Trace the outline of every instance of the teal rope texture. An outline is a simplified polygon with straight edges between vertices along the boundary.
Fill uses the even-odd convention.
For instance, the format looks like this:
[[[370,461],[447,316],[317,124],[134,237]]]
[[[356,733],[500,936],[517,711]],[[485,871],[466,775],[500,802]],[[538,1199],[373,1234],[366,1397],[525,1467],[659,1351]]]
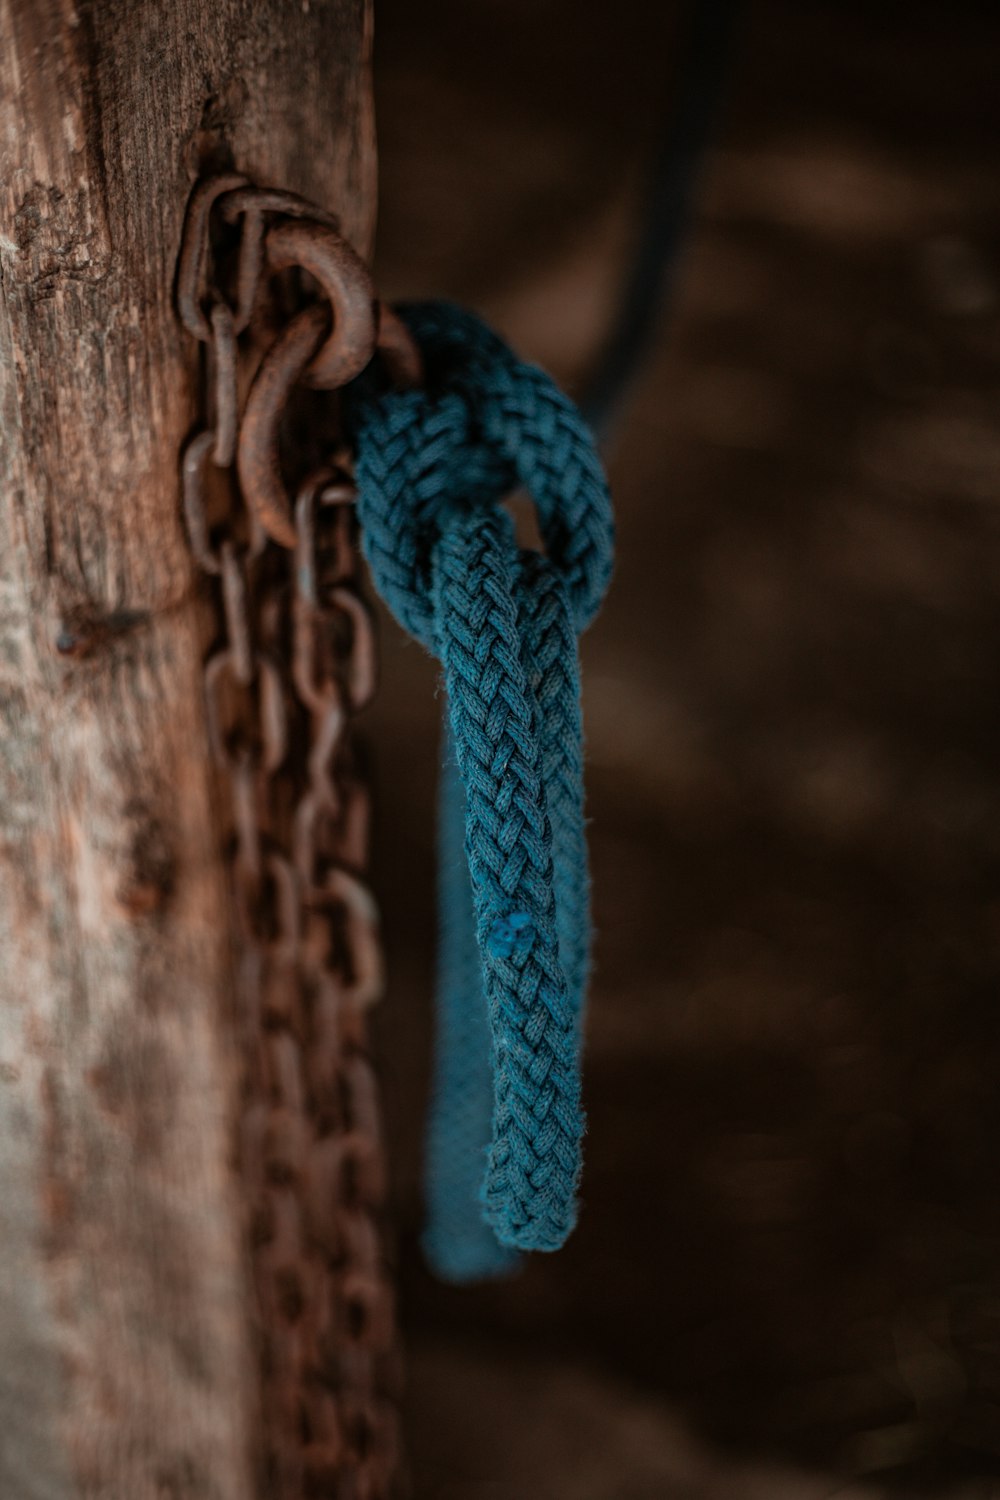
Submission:
[[[497,1273],[509,1266],[513,1251],[558,1249],[574,1226],[584,1124],[580,1093],[581,1027],[589,957],[589,891],[584,833],[577,635],[594,617],[610,579],[614,531],[607,487],[589,432],[576,409],[541,370],[521,362],[477,318],[444,303],[400,308],[426,359],[425,389],[377,396],[356,392],[351,415],[357,452],[358,507],[364,547],[377,589],[401,623],[442,661],[448,700],[449,747],[443,772],[441,833],[439,1023],[434,1102],[428,1140],[428,1257],[441,1275],[460,1281]],[[519,549],[510,518],[497,504],[518,485],[535,499],[546,554]],[[459,855],[459,825],[464,825],[464,860]]]

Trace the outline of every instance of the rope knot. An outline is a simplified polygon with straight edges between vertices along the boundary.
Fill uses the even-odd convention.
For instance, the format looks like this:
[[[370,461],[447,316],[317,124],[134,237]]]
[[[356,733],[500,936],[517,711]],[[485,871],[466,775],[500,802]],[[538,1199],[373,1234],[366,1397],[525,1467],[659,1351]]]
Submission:
[[[559,1247],[574,1225],[583,1127],[579,1076],[581,1023],[589,955],[589,892],[584,838],[577,635],[594,617],[609,581],[614,550],[610,498],[591,438],[576,408],[539,368],[520,362],[501,340],[468,312],[436,302],[399,309],[422,351],[428,382],[422,391],[355,393],[352,412],[362,541],[377,588],[400,622],[443,662],[451,743],[443,781],[440,1014],[436,1099],[429,1139],[430,1255],[444,1274],[463,1279],[508,1265],[507,1247],[549,1250]],[[518,485],[534,498],[546,553],[518,549],[509,515],[496,507]]]
[[[428,380],[424,389],[355,399],[352,417],[358,450],[358,479],[370,496],[366,520],[366,550],[377,579],[384,576],[389,588],[387,601],[407,629],[430,647],[432,631],[427,602],[431,552],[449,512],[492,509],[514,489],[521,486],[534,499],[548,558],[566,584],[576,630],[583,630],[595,616],[608,586],[613,562],[613,528],[606,481],[588,429],[575,406],[541,369],[518,360],[501,339],[470,313],[444,302],[401,305],[398,311],[421,348]]]

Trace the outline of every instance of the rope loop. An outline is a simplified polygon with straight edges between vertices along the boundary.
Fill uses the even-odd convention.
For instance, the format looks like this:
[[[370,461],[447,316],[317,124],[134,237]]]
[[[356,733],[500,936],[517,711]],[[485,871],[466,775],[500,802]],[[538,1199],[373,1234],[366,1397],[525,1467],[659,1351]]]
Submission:
[[[610,578],[614,542],[610,498],[591,438],[577,410],[540,369],[523,363],[473,314],[436,302],[398,310],[420,349],[427,375],[424,389],[379,394],[359,382],[350,400],[362,541],[378,591],[404,626],[441,660],[449,704],[442,791],[439,995],[435,1097],[428,1142],[428,1255],[441,1274],[461,1280],[506,1270],[512,1249],[553,1250],[574,1227],[584,1125],[580,1081],[581,1032],[589,953],[589,890],[584,833],[577,635],[594,617]],[[546,554],[518,548],[511,518],[497,505],[519,485],[535,499]]]
[[[610,580],[614,546],[613,525],[605,477],[589,431],[578,410],[545,372],[518,359],[504,342],[473,314],[446,302],[404,304],[396,310],[424,353],[425,388],[354,403],[360,486],[379,498],[370,505],[366,545],[372,567],[390,585],[387,600],[404,625],[426,645],[431,645],[428,593],[430,554],[448,509],[495,506],[515,488],[523,488],[534,500],[548,556],[566,583],[576,630],[583,630],[595,616]]]

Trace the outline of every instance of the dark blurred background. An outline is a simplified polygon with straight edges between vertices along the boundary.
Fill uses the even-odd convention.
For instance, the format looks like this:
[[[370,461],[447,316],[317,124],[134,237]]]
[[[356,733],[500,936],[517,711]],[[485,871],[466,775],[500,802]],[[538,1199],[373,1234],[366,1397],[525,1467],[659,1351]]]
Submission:
[[[716,137],[703,169],[674,295],[608,455],[620,525],[620,567],[607,609],[583,645],[597,942],[585,1083],[590,1122],[582,1221],[570,1245],[503,1285],[461,1291],[435,1284],[419,1261],[420,1165],[431,1031],[434,788],[439,708],[434,664],[386,621],[384,687],[375,723],[380,805],[376,871],[390,950],[391,990],[381,1020],[410,1370],[409,1441],[418,1500],[817,1500],[821,1496],[1000,1496],[1000,1257],[997,973],[1000,968],[1000,7],[758,0],[743,7]],[[389,296],[445,295],[479,308],[520,348],[579,392],[604,334],[643,205],[648,159],[681,67],[677,6],[641,0],[377,0],[376,88],[382,167],[377,277]]]

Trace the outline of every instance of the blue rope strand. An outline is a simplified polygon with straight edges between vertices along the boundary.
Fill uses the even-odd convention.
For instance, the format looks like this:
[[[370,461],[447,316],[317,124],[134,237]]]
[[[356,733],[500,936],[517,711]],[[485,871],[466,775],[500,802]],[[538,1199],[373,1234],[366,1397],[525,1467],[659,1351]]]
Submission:
[[[448,726],[439,781],[438,896],[440,916],[434,1082],[426,1145],[426,1188],[428,1220],[423,1239],[424,1255],[442,1278],[456,1282],[482,1280],[502,1274],[515,1265],[517,1254],[500,1245],[483,1216],[480,1193],[486,1169],[493,1110],[491,1041],[476,933],[471,881],[464,848],[466,799]]]
[[[593,443],[579,413],[543,372],[519,361],[478,319],[446,304],[427,304],[401,309],[426,358],[426,390],[355,398],[352,419],[357,450],[358,506],[364,545],[376,586],[401,623],[441,659],[447,693],[450,742],[442,784],[438,1030],[434,1101],[428,1139],[428,1257],[439,1273],[457,1281],[498,1273],[510,1266],[514,1249],[555,1250],[575,1224],[584,1122],[580,1094],[582,1019],[589,955],[589,894],[584,833],[577,635],[595,615],[610,577],[613,543],[610,499]],[[496,504],[518,484],[534,496],[547,555],[519,550],[510,519]],[[464,860],[457,853],[461,823]]]

